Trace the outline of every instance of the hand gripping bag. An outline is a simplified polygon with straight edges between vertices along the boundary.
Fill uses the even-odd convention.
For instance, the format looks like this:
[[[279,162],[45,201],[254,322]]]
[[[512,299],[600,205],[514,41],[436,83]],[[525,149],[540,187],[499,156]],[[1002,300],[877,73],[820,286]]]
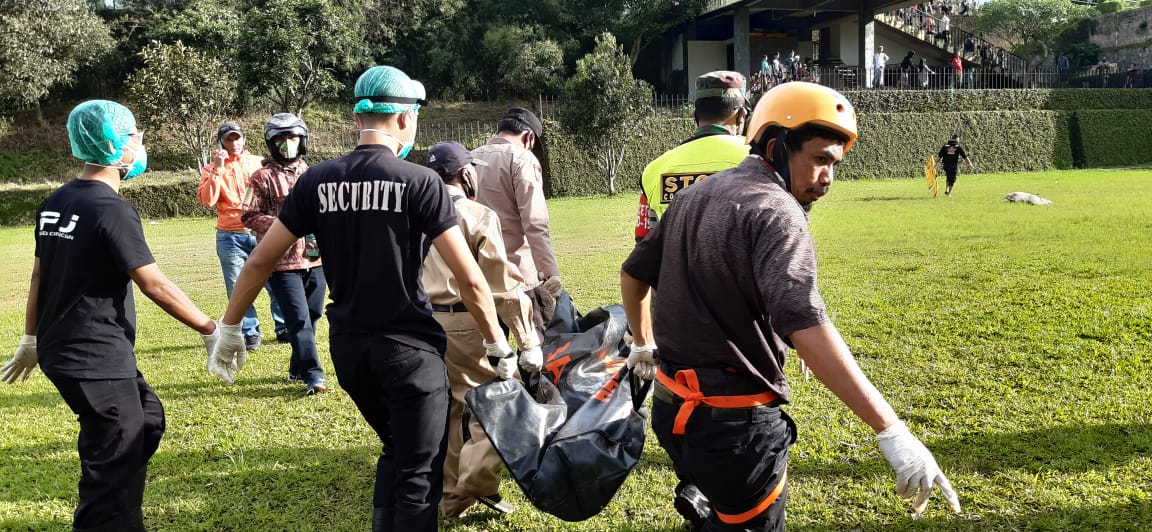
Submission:
[[[647,411],[641,407],[652,385],[631,375],[626,367],[627,347],[623,341],[627,326],[622,305],[599,308],[581,317],[566,292],[557,301],[555,316],[546,329],[544,344],[545,364],[542,372],[527,376],[527,385],[515,380],[492,380],[466,393],[467,404],[527,499],[537,508],[566,521],[582,521],[599,513],[609,502],[641,457],[646,435]]]

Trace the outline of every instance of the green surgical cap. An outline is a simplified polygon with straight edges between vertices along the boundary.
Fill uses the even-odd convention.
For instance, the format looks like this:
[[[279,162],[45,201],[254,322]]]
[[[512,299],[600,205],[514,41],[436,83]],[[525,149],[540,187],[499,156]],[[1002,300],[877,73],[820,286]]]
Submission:
[[[356,102],[353,113],[399,114],[414,109],[419,109],[420,105],[414,100],[424,100],[427,94],[421,83],[412,79],[401,70],[390,66],[375,66],[364,72],[356,82],[354,91]],[[410,102],[395,102],[373,101],[382,99],[413,100]]]
[[[118,163],[122,157],[123,147],[128,141],[130,133],[136,125],[136,119],[129,109],[118,103],[105,100],[91,100],[80,104],[70,112],[67,122],[67,130],[73,156],[87,162],[108,165]]]

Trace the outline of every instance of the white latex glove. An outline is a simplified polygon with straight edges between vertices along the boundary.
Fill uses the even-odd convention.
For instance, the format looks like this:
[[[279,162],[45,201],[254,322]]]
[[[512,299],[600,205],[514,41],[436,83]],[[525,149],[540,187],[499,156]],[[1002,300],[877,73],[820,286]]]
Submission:
[[[239,357],[246,356],[243,333],[241,324],[229,325],[220,320],[217,325],[215,345],[209,356],[207,366],[208,372],[228,384],[234,384],[234,373],[240,370]]]
[[[486,351],[486,355],[490,363],[493,367],[498,377],[503,380],[511,379],[516,372],[517,358],[505,338],[499,338],[496,342],[492,343],[485,341],[483,345]]]
[[[211,357],[220,332],[220,327],[217,325],[212,333],[207,335],[200,334],[206,349],[207,355]]]
[[[528,349],[522,350],[519,356],[519,367],[528,372],[539,372],[543,365],[543,354],[540,346],[536,346]]]
[[[0,379],[9,384],[14,384],[18,379],[22,382],[27,380],[37,366],[38,358],[36,340],[36,336],[24,334],[18,346],[12,359],[0,369]]]
[[[878,434],[880,450],[885,458],[896,471],[897,479],[896,491],[904,501],[915,497],[912,518],[918,519],[926,507],[934,485],[938,487],[953,511],[959,513],[961,509],[957,496],[929,450],[912,434],[903,422],[899,421]]]
[[[552,298],[557,298],[563,290],[563,286],[559,275],[553,275],[544,281],[542,285]]]
[[[643,379],[650,380],[654,378],[656,373],[657,368],[655,358],[656,345],[653,342],[643,346],[637,346],[634,342],[630,344],[630,353],[627,360],[627,366],[634,374]]]

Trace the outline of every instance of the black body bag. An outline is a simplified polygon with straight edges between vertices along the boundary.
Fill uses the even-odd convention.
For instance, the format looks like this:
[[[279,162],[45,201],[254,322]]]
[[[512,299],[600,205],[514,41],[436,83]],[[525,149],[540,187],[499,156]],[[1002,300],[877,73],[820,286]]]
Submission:
[[[631,375],[626,365],[628,349],[623,340],[628,325],[621,305],[599,308],[581,317],[566,292],[557,301],[555,316],[546,329],[544,344],[545,362],[542,372],[527,376],[527,382],[494,379],[467,392],[465,400],[515,481],[536,508],[567,521],[582,521],[599,513],[609,502],[641,457],[646,436],[647,412],[641,407],[652,385]]]

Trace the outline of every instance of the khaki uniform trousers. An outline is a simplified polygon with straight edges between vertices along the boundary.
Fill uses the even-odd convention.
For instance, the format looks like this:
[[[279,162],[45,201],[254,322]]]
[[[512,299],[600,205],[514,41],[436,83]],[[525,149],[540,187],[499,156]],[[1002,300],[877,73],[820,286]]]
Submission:
[[[472,316],[467,312],[434,312],[434,317],[446,332],[448,345],[445,357],[451,391],[449,416],[447,456],[444,464],[443,497],[440,504],[441,514],[450,517],[458,516],[476,502],[476,497],[497,494],[499,490],[499,471],[503,464],[479,423],[471,415],[466,427],[462,426],[466,409],[465,396],[467,391],[496,377],[495,372],[487,360],[482,337]]]

